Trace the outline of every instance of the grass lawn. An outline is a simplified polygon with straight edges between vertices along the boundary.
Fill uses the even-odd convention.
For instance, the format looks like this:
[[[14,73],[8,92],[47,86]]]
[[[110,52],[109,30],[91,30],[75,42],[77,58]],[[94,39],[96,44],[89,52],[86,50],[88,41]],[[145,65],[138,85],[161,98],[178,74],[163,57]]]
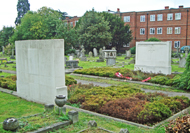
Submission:
[[[0,122],[2,122],[7,118],[12,117],[19,118],[25,116],[31,115],[33,114],[42,113],[44,110],[44,106],[41,104],[39,104],[27,101],[18,97],[14,96],[13,95],[1,92],[0,93]]]
[[[102,127],[103,128],[114,132],[119,133],[120,129],[122,128],[126,128],[128,129],[130,133],[165,133],[164,126],[161,126],[157,128],[153,129],[149,129],[141,128],[136,126],[130,125],[120,122],[115,121],[113,120],[100,117],[92,115],[79,112],[79,122],[76,123],[68,126],[62,129],[60,129],[56,131],[53,132],[56,133],[75,133],[87,128],[88,128],[88,122],[91,120],[95,120],[97,123],[98,127]]]

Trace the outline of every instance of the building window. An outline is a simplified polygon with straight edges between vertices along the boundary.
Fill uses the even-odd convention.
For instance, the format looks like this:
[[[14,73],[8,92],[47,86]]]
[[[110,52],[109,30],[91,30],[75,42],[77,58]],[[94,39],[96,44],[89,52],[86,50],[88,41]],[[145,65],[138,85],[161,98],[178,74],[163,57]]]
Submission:
[[[76,24],[78,21],[77,19],[75,22],[75,27],[76,25]]]
[[[175,34],[180,34],[181,28],[179,27],[175,27]]]
[[[158,14],[157,17],[157,21],[163,21],[163,14]]]
[[[123,47],[129,47],[130,45],[130,43],[126,43],[128,44],[123,44]]]
[[[175,20],[181,20],[181,13],[175,13]]]
[[[167,34],[172,34],[172,27],[167,27]]]
[[[140,34],[143,35],[145,34],[145,28],[140,28]]]
[[[155,21],[155,15],[150,15],[150,21]]]
[[[173,13],[169,13],[168,15],[167,13],[167,20],[173,20]]]
[[[157,34],[162,34],[162,28],[157,28]]]
[[[141,15],[140,18],[140,22],[145,22],[145,15]]]
[[[124,22],[130,22],[130,16],[124,16]]]
[[[150,34],[155,34],[155,28],[150,28]]]
[[[73,22],[70,22],[70,25],[73,26]]]
[[[178,48],[176,47],[180,48],[180,41],[175,41],[174,44],[174,48]]]

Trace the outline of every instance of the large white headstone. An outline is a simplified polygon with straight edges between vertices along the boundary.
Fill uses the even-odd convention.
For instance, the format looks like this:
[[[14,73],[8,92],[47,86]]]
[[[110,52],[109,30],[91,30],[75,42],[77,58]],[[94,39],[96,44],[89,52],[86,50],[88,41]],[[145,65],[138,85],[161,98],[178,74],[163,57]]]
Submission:
[[[65,74],[64,51],[64,40],[62,39],[58,39],[54,40],[34,40],[20,41],[16,41],[16,49],[17,53],[16,54],[17,82],[17,92],[19,96],[28,100],[42,103],[47,104],[54,104],[55,96],[60,94],[68,96],[67,95],[67,88],[65,85]]]
[[[158,73],[160,72],[164,74],[171,74],[171,42],[167,41],[169,42],[137,42],[136,45],[136,51],[135,68],[133,69],[138,70],[140,70],[145,72],[149,72]]]

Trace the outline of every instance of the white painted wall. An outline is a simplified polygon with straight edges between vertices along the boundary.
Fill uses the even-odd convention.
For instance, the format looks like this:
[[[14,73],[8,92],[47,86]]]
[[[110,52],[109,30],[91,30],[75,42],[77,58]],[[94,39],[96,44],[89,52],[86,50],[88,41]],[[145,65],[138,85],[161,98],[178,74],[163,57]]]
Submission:
[[[56,95],[62,94],[67,96],[67,88],[65,85],[65,78],[64,45],[64,40],[62,39],[57,39],[53,40],[31,40],[17,41],[15,42],[16,46],[16,64],[17,72],[16,70],[17,76],[17,92],[19,96],[26,99],[31,101],[38,102],[46,104],[54,104],[54,100]]]
[[[139,70],[139,69],[145,72],[150,72],[157,73],[160,71],[164,74],[171,74],[171,42],[167,41],[169,42],[136,42],[136,51],[135,66],[134,70]]]

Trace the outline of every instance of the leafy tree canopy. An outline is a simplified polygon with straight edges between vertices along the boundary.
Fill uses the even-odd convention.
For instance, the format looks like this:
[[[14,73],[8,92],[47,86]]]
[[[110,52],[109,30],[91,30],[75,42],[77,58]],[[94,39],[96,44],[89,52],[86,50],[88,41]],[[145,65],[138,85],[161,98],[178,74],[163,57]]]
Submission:
[[[122,46],[123,48],[123,45],[129,43],[132,39],[132,31],[130,30],[130,26],[128,25],[124,25],[124,23],[121,18],[120,16],[106,12],[102,12],[98,14],[102,16],[103,16],[106,22],[107,20],[109,23],[110,28],[109,31],[111,33],[112,39],[110,42],[112,45],[112,47],[117,47],[115,48],[119,50]]]
[[[0,32],[0,48],[1,50],[3,45],[4,46],[8,45],[9,41],[9,38],[13,35],[14,31],[14,28],[12,27],[6,27],[4,26],[2,30]]]
[[[30,5],[28,1],[29,0],[18,0],[17,7],[17,17],[15,21],[16,26],[17,25],[21,23],[21,19],[24,15],[24,14],[28,13],[26,12],[30,10]]]
[[[110,22],[105,21],[103,16],[98,15],[98,13],[93,10],[91,11],[87,11],[83,17],[79,21],[80,24],[79,25],[77,29],[79,36],[79,41],[80,45],[84,45],[85,49],[88,51],[92,51],[93,48],[97,48],[98,49],[106,45],[110,42],[112,38],[111,33],[109,33],[109,28],[110,30],[109,23]]]

